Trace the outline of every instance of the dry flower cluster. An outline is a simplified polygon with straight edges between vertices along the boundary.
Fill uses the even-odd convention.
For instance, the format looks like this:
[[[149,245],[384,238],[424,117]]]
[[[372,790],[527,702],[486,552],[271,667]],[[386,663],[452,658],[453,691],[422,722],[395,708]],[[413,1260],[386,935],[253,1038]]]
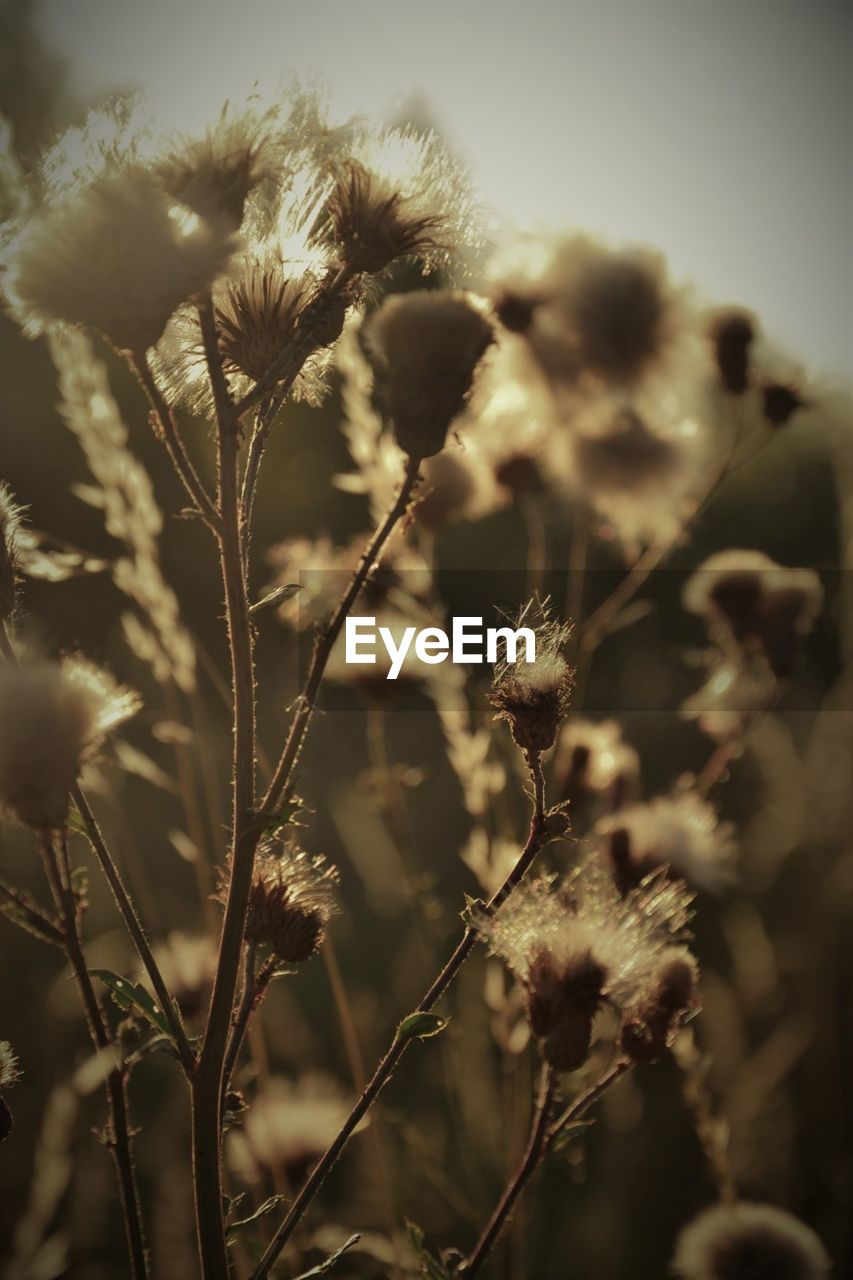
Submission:
[[[14,218],[5,226],[2,286],[9,312],[28,335],[47,338],[64,422],[79,442],[90,478],[77,494],[99,513],[118,550],[109,564],[130,656],[153,678],[148,712],[176,753],[178,782],[119,734],[142,700],[80,655],[44,653],[28,625],[28,579],[101,571],[41,548],[36,567],[21,495],[0,486],[0,801],[7,819],[26,828],[44,867],[46,896],[0,879],[0,904],[10,919],[61,950],[78,988],[96,1067],[64,1100],[104,1087],[107,1111],[104,1141],[115,1164],[133,1280],[151,1275],[150,1193],[139,1185],[130,1082],[164,1052],[190,1096],[195,1265],[207,1280],[300,1272],[301,1235],[332,1168],[380,1109],[376,1101],[409,1047],[444,1033],[443,1000],[473,953],[488,953],[483,1008],[500,1052],[540,1064],[529,1136],[489,1219],[458,1251],[431,1252],[418,1229],[392,1220],[384,1237],[386,1274],[473,1278],[489,1265],[522,1196],[551,1148],[578,1150],[585,1115],[661,1059],[679,1072],[720,1197],[673,1242],[673,1265],[683,1280],[815,1280],[830,1273],[827,1254],[812,1230],[779,1208],[742,1202],[693,1036],[702,1026],[701,956],[690,933],[695,897],[737,892],[737,835],[709,798],[792,681],[825,599],[815,570],[780,566],[761,551],[725,549],[694,568],[682,604],[708,627],[707,681],[683,706],[710,741],[709,766],[644,799],[640,755],[615,719],[583,719],[582,697],[600,642],[632,624],[634,600],[725,482],[814,406],[816,396],[762,340],[757,319],[738,309],[711,310],[671,280],[662,255],[571,236],[546,246],[521,240],[487,255],[464,170],[433,133],[329,119],[313,97],[297,92],[266,109],[228,110],[201,136],[158,136],[135,105],[97,112],[58,142],[32,174],[18,173]],[[445,622],[438,543],[459,522],[477,523],[512,507],[524,531],[526,598],[518,618],[537,632],[537,660],[498,663],[487,695],[464,670],[411,663],[401,674],[431,700],[469,826],[460,854],[483,896],[468,900],[459,937],[371,1070],[356,1055],[353,1098],[327,1078],[269,1074],[260,1013],[273,987],[297,990],[306,965],[320,949],[335,972],[327,933],[347,907],[335,867],[311,850],[313,815],[299,804],[303,748],[327,682],[355,686],[367,701],[373,782],[390,831],[399,830],[401,773],[382,752],[391,696],[381,670],[346,665],[339,640],[350,612],[370,613],[390,628]],[[227,842],[205,887],[204,821],[162,833],[197,867],[204,908],[195,933],[162,934],[130,894],[121,834],[95,814],[116,767],[180,792],[204,650],[230,655],[231,789],[214,776],[210,787],[227,814]],[[327,535],[254,546],[254,514],[268,443],[292,401],[318,406],[338,389],[352,470],[334,483],[360,499],[373,528],[341,545]],[[220,576],[225,619],[194,638],[161,563],[161,507],[111,385],[118,360],[126,363],[194,517],[209,530],[211,555],[196,573]],[[90,966],[84,858],[99,865],[137,955],[123,973]],[[287,714],[257,679],[256,647],[276,625],[314,633],[300,688]],[[584,566],[596,546],[623,567],[614,590],[592,604]],[[553,603],[555,531],[572,525],[566,610]],[[17,1059],[0,1041],[0,1138],[9,1135]],[[34,1209],[16,1238],[16,1275],[25,1276],[41,1245]],[[356,1236],[329,1245],[313,1276],[358,1253]],[[261,709],[278,736],[272,756],[257,727]],[[530,813],[524,837],[512,813],[524,790]],[[216,449],[213,483],[205,439]]]

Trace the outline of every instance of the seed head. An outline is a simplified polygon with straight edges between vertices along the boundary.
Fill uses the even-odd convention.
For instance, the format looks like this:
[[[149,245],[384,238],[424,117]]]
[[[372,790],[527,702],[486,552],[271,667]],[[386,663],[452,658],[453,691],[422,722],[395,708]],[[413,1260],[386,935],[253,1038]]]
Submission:
[[[673,1263],[675,1273],[683,1280],[824,1280],[830,1275],[831,1263],[822,1243],[812,1230],[792,1215],[771,1205],[740,1203],[733,1205],[717,1205],[703,1212],[684,1229],[679,1239]]]
[[[0,623],[9,620],[15,612],[17,596],[18,556],[18,538],[23,512],[14,499],[12,492],[4,483],[0,482]]]
[[[279,263],[250,259],[224,285],[215,300],[215,312],[221,352],[227,369],[245,374],[254,381],[260,380],[281,357],[282,353],[294,340],[300,313],[305,303],[305,285],[299,280],[288,279]]]
[[[669,949],[660,954],[660,962],[647,993],[637,1006],[627,1012],[620,1029],[620,1048],[626,1056],[637,1062],[649,1062],[658,1060],[670,1045],[685,1013],[695,1005],[698,980],[698,965],[688,950],[682,947]]]
[[[0,669],[0,803],[23,823],[41,831],[63,826],[68,813],[69,793],[85,762],[108,731],[132,714],[139,703],[135,695],[115,684],[103,671],[81,660],[67,660],[61,664],[42,660],[18,667],[6,666]]]
[[[538,621],[534,627],[536,642],[536,656],[533,662],[504,662],[496,668],[489,699],[497,711],[497,717],[508,721],[514,741],[524,752],[539,753],[553,746],[559,726],[568,709],[573,673],[562,653],[571,627],[549,620],[547,607],[543,607]],[[532,611],[529,605],[519,616],[517,626],[522,626]]]
[[[436,237],[442,225],[442,218],[437,213],[420,213],[417,205],[355,161],[348,161],[337,177],[327,211],[330,234],[345,264],[353,274],[379,272],[399,257],[421,257],[441,249]]]
[[[247,936],[258,945],[268,947],[277,958],[285,963],[301,963],[315,954],[323,940],[328,922],[335,909],[333,894],[338,881],[337,870],[322,860],[290,847],[279,853],[270,847],[260,852],[256,861],[251,892]]]
[[[763,416],[774,430],[786,426],[795,413],[808,406],[808,402],[803,398],[795,387],[780,382],[767,382],[761,388]]]
[[[9,294],[32,329],[57,320],[92,327],[102,332],[115,347],[141,353],[158,341],[170,316],[179,306],[207,289],[226,261],[232,248],[230,237],[169,198],[154,174],[138,164],[104,173],[85,186],[77,186],[33,217],[14,244],[9,276]]]
[[[247,113],[238,117],[230,116],[226,107],[215,127],[199,138],[181,138],[158,167],[158,175],[166,190],[177,200],[207,221],[221,223],[231,232],[238,231],[243,221],[246,202],[250,194],[271,172],[270,140],[263,123]]]
[[[650,873],[663,868],[667,876],[683,880],[693,888],[719,892],[732,878],[734,849],[731,825],[720,822],[714,808],[694,791],[685,791],[669,796],[658,796],[646,803],[632,805],[599,822],[595,830],[619,891],[625,894],[636,888]]]
[[[368,323],[367,336],[375,359],[377,390],[399,446],[415,461],[432,455],[443,449],[451,424],[465,407],[479,362],[493,340],[491,325],[466,294],[447,291],[421,291],[390,296]]]
[[[710,319],[709,332],[719,379],[724,389],[735,395],[740,395],[747,390],[750,379],[750,352],[756,336],[755,318],[748,312],[737,308],[726,308],[713,314]]]

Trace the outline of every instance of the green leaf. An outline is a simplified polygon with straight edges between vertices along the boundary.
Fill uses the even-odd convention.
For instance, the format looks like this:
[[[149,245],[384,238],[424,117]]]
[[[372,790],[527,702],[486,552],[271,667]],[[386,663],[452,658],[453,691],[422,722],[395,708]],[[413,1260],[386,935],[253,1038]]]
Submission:
[[[311,1280],[316,1277],[321,1277],[327,1275],[344,1253],[357,1243],[362,1238],[358,1233],[351,1236],[344,1244],[317,1266],[297,1276],[294,1280]]]
[[[284,1197],[280,1195],[273,1195],[263,1202],[251,1215],[230,1224],[227,1229],[227,1237],[226,1242],[229,1246],[235,1243],[239,1231],[257,1221],[275,1208],[283,1201]],[[230,1202],[229,1209],[233,1209],[242,1197],[239,1197],[235,1200]]]
[[[552,1140],[551,1145],[553,1150],[558,1152],[563,1150],[575,1139],[586,1133],[594,1124],[595,1120],[579,1120],[568,1124],[558,1132]]]
[[[407,1219],[406,1228],[410,1244],[418,1262],[421,1276],[426,1280],[453,1280],[452,1274],[439,1259],[434,1256],[425,1244],[425,1236],[423,1230],[414,1223]]]
[[[169,1039],[173,1040],[168,1020],[165,1014],[144,986],[130,981],[108,970],[93,968],[90,972],[108,988],[115,1003],[125,1012],[139,1012],[157,1030]]]
[[[448,1025],[450,1019],[430,1012],[415,1012],[404,1019],[399,1026],[397,1032],[397,1041],[405,1041],[416,1038],[428,1038],[440,1034]]]
[[[296,815],[302,808],[302,802],[300,798],[294,797],[286,802],[277,810],[271,813],[260,812],[257,818],[258,826],[262,837],[270,838],[275,836],[292,823]]]
[[[250,606],[249,612],[255,614],[263,610],[281,605],[297,594],[303,587],[299,584],[287,584],[273,590]]]

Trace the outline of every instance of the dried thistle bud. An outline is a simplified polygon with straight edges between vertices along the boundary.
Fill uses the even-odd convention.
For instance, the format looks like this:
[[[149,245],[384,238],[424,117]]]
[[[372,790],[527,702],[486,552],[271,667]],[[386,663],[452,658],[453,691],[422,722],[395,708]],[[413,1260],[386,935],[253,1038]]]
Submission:
[[[686,1011],[695,1005],[698,980],[698,967],[695,960],[686,948],[671,948],[661,954],[659,966],[655,973],[647,993],[639,1004],[625,1015],[620,1031],[619,1042],[622,1053],[636,1062],[656,1062],[669,1047]]]
[[[476,368],[494,337],[490,323],[465,294],[448,291],[421,291],[389,297],[369,322],[368,339],[375,358],[377,389],[398,445],[412,458],[417,460],[437,454],[444,446],[452,421],[462,412],[471,391]]]
[[[802,398],[794,387],[780,383],[767,382],[761,388],[763,416],[770,425],[776,429],[786,426],[796,412],[808,406],[808,401]]]
[[[15,1084],[21,1076],[16,1055],[7,1041],[0,1040],[0,1141],[6,1140],[13,1126],[13,1118],[11,1110],[5,1100],[4,1092]]]
[[[13,617],[16,606],[17,594],[18,548],[17,544],[22,515],[22,510],[17,504],[10,489],[0,481],[0,624]]]
[[[223,223],[229,231],[236,232],[241,227],[247,198],[270,172],[269,154],[270,144],[261,123],[249,115],[229,118],[225,109],[215,127],[201,137],[182,139],[158,167],[158,174],[166,190],[176,199],[206,220]]]
[[[137,708],[136,696],[121,688],[97,668],[80,660],[67,660],[61,664],[44,661],[0,669],[0,803],[24,824],[41,831],[63,826],[68,813],[70,789],[78,777],[84,763],[108,731],[128,717]]]
[[[304,285],[299,281],[289,279],[283,272],[280,263],[250,259],[229,281],[215,300],[215,315],[221,352],[227,370],[242,372],[256,382],[263,377],[293,342],[300,314],[305,302]]]
[[[505,662],[496,668],[490,698],[498,716],[508,722],[515,742],[524,752],[539,753],[549,749],[554,743],[559,726],[567,711],[572,683],[573,673],[562,653],[569,631],[568,625],[551,622],[543,611],[542,620],[534,629],[536,644],[534,661]],[[522,626],[527,611],[522,611],[517,625]]]
[[[778,1280],[825,1280],[831,1274],[831,1262],[820,1240],[810,1228],[792,1215],[771,1205],[740,1202],[732,1205],[716,1205],[700,1214],[681,1232],[673,1261],[673,1272],[682,1280]]]
[[[683,880],[694,889],[718,892],[732,879],[735,850],[731,825],[720,821],[713,806],[694,791],[684,790],[671,795],[657,796],[644,803],[630,805],[611,817],[600,820],[594,831],[619,892],[624,896],[639,886],[647,876],[660,869],[667,878]]]
[[[338,878],[336,869],[319,857],[312,857],[297,849],[289,848],[280,853],[267,849],[260,852],[256,861],[250,899],[247,937],[260,946],[269,947],[273,954],[284,963],[300,963],[310,958],[322,943],[329,920],[335,909],[333,895]]]
[[[353,274],[379,272],[396,259],[405,256],[417,257],[437,251],[441,247],[435,236],[443,224],[440,215],[420,211],[415,203],[357,162],[349,161],[338,176],[327,210],[330,233],[344,263]]]
[[[541,1038],[543,1055],[557,1071],[577,1070],[587,1058],[590,1048],[594,1019],[602,1004],[608,970],[588,951],[582,951],[570,957],[567,963],[561,964],[550,950],[542,949],[531,961],[525,985],[529,1020],[534,1034]]]
[[[715,313],[711,318],[710,335],[719,378],[724,389],[735,395],[744,394],[749,384],[750,354],[756,335],[755,319],[746,311],[735,308],[728,308]]]
[[[116,348],[142,353],[158,341],[169,318],[179,306],[206,291],[227,260],[233,246],[230,236],[183,206],[172,203],[154,174],[137,165],[104,173],[85,186],[71,190],[47,206],[29,221],[13,248],[9,281],[10,296],[31,328],[37,329],[56,320],[99,329]]]
[[[506,288],[499,293],[493,304],[496,315],[503,326],[512,333],[525,333],[529,330],[536,309],[543,300],[539,295],[523,293],[517,290]]]

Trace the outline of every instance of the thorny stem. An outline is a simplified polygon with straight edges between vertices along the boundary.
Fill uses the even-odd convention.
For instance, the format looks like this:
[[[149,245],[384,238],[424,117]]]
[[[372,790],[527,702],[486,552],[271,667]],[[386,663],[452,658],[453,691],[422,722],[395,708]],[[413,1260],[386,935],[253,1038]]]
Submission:
[[[459,1274],[468,1278],[478,1274],[489,1255],[495,1243],[511,1218],[518,1200],[541,1162],[548,1143],[548,1127],[555,1083],[553,1070],[547,1063],[543,1063],[537,1100],[526,1148],[481,1236],[468,1258],[459,1269]]]
[[[230,1085],[234,1070],[245,1036],[251,1015],[258,1007],[264,996],[275,971],[276,963],[274,958],[268,959],[258,971],[256,967],[256,951],[254,945],[249,943],[246,948],[244,985],[240,1003],[234,1018],[227,1049],[223,1074],[223,1098]]]
[[[618,1059],[614,1065],[589,1089],[573,1101],[554,1121],[549,1123],[554,1093],[554,1077],[551,1068],[543,1063],[538,1097],[527,1146],[494,1211],[470,1255],[459,1267],[458,1274],[468,1280],[478,1275],[513,1213],[519,1198],[541,1163],[554,1139],[570,1125],[580,1119],[633,1065],[628,1059]]]
[[[62,925],[62,942],[79,990],[91,1039],[97,1052],[105,1055],[118,1053],[113,1045],[89,974],[80,933],[78,903],[70,882],[66,836],[64,831],[55,844],[47,834],[43,837],[42,850],[47,878]],[[146,1250],[133,1162],[124,1073],[121,1067],[115,1065],[106,1076],[105,1087],[108,1105],[108,1123],[105,1139],[115,1162],[125,1225],[132,1280],[146,1280],[148,1273]]]
[[[176,1044],[182,1065],[187,1075],[191,1076],[195,1067],[195,1058],[179,1016],[156,961],[143,926],[82,789],[76,783],[71,794],[83,822],[89,842],[113,893],[117,905],[135,945],[141,961],[149,977]]]
[[[354,574],[330,620],[317,635],[309,669],[281,756],[260,806],[261,813],[271,815],[279,801],[286,796],[293,769],[298,759],[315,707],[315,702],[330,655],[351,608],[395,527],[405,514],[418,478],[418,461],[408,458],[405,475],[396,499],[365,550]]]
[[[233,710],[232,796],[230,880],[206,1032],[193,1086],[193,1149],[197,1225],[205,1280],[229,1280],[222,1205],[220,1116],[223,1072],[239,970],[257,841],[255,810],[255,719],[252,633],[242,553],[237,471],[239,444],[239,426],[222,368],[212,306],[209,299],[198,308],[203,340],[216,411],[219,484],[217,523],[231,669]]]
[[[260,1280],[269,1275],[270,1270],[359,1124],[390,1078],[413,1038],[400,1033],[400,1028],[340,1130],[303,1185],[275,1234],[251,1279]],[[517,862],[487,905],[486,910],[492,912],[501,906],[525,876],[536,856],[555,834],[549,827],[549,815],[545,808],[544,777],[539,753],[530,753],[527,758],[533,783],[533,812],[527,840]],[[452,983],[476,944],[478,934],[468,925],[459,942],[441,971],[411,1015],[430,1012]]]
[[[4,900],[18,912],[26,922],[27,927],[45,939],[61,946],[64,946],[64,936],[61,930],[53,920],[26,896],[4,882],[0,879],[0,899]]]
[[[147,396],[152,412],[157,431],[167,450],[174,467],[196,510],[214,532],[219,532],[220,516],[212,500],[198,474],[180,436],[173,412],[157,384],[146,356],[133,353],[129,358],[129,362]]]

